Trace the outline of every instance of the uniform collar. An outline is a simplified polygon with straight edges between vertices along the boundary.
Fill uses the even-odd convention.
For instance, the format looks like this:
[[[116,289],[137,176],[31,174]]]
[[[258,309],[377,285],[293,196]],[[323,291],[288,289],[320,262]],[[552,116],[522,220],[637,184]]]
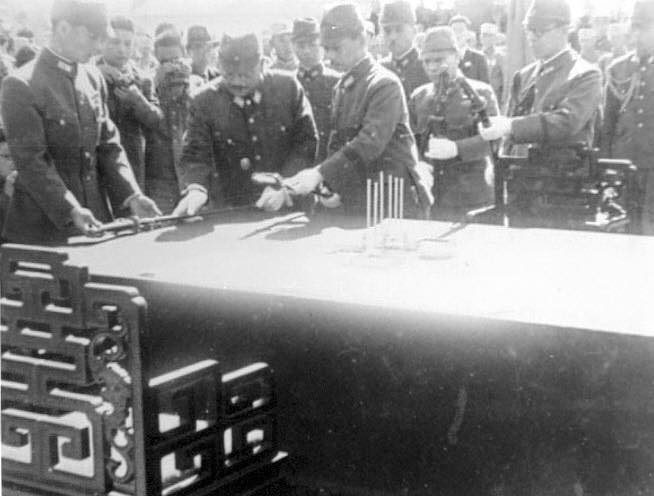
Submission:
[[[343,75],[338,85],[344,89],[348,89],[353,86],[357,79],[368,72],[373,63],[372,55],[366,54],[362,59],[355,64],[353,68]]]
[[[77,73],[78,68],[78,64],[56,53],[50,47],[45,47],[41,53],[41,58],[47,65],[60,71],[72,79],[74,79]]]
[[[256,106],[261,102],[262,98],[262,94],[260,90],[256,89],[253,94],[245,97],[237,96],[233,96],[233,102],[241,108],[248,106]]]
[[[558,69],[564,64],[569,61],[573,60],[573,53],[569,46],[566,46],[565,48],[548,59],[541,61],[539,67],[538,73],[542,76],[550,73]]]
[[[392,60],[394,66],[400,69],[404,69],[413,61],[418,58],[417,48],[412,47],[399,57]]]
[[[298,70],[298,78],[304,80],[311,80],[316,78],[323,74],[324,68],[323,64],[319,63],[311,68],[307,69],[300,67]]]

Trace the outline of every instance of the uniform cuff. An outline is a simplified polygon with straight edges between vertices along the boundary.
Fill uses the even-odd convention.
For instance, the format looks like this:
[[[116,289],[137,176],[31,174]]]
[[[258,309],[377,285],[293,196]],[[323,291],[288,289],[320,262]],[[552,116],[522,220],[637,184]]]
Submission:
[[[208,195],[208,189],[201,185],[196,183],[191,183],[193,184],[189,184],[186,188],[185,187],[181,193],[182,198],[184,196],[191,191],[200,191],[207,195]]]

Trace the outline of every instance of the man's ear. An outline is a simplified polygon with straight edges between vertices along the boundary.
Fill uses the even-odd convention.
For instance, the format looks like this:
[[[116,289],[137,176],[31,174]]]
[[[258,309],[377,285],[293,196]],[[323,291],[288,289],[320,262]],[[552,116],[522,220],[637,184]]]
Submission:
[[[69,35],[73,28],[73,27],[68,21],[64,20],[59,20],[54,24],[53,29],[53,33],[60,37],[65,37]]]

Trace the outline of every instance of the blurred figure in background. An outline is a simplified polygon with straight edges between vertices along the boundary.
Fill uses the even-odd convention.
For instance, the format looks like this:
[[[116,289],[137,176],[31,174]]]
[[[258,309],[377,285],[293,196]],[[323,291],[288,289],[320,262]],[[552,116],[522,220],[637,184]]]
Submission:
[[[490,77],[488,63],[484,54],[468,46],[469,41],[468,32],[471,27],[471,23],[469,19],[462,15],[456,15],[450,19],[449,24],[456,36],[458,44],[464,52],[460,61],[460,67],[464,75],[469,78],[485,82],[490,84]]]
[[[157,128],[163,119],[163,115],[158,105],[151,83],[144,78],[130,57],[134,50],[135,28],[133,20],[123,16],[117,16],[111,19],[113,34],[104,45],[102,55],[96,62],[107,83],[109,115],[120,132],[121,141],[140,187],[145,190],[145,130]]]
[[[148,33],[140,31],[136,33],[134,45],[134,49],[133,58],[137,68],[143,76],[148,78],[153,79],[158,63],[153,54],[154,49],[152,36]]]
[[[598,60],[606,53],[599,50],[597,42],[598,38],[597,34],[594,28],[590,27],[583,27],[578,30],[577,38],[579,45],[579,52],[582,58],[591,63],[596,64],[600,61]]]
[[[311,104],[318,133],[318,151],[317,160],[321,161],[326,157],[328,140],[330,132],[330,124],[332,109],[332,95],[335,86],[341,75],[322,63],[322,48],[320,44],[320,32],[317,20],[313,18],[295,19],[293,26],[292,37],[294,50],[299,62],[299,68],[297,72],[297,76],[304,89],[305,93]]]
[[[626,23],[618,22],[609,24],[607,32],[607,36],[610,46],[610,51],[601,56],[598,63],[603,74],[606,77],[608,67],[616,59],[626,54],[630,35],[628,26]]]
[[[215,46],[215,42],[211,37],[206,26],[196,25],[190,27],[187,32],[186,51],[191,60],[192,75],[197,76],[205,83],[219,76],[220,74],[217,68],[211,65],[211,52]]]
[[[269,68],[274,69],[290,71],[296,71],[298,67],[298,61],[293,51],[293,47],[291,37],[292,32],[288,23],[284,22],[277,22],[271,26],[271,40],[270,38],[272,62]]]
[[[416,33],[416,17],[411,3],[407,0],[396,0],[383,5],[380,21],[386,46],[390,52],[388,56],[381,61],[382,65],[396,74],[402,83],[407,101],[415,89],[429,81],[419,57],[418,51],[414,44]]]
[[[162,126],[149,134],[146,150],[146,191],[157,203],[166,214],[172,211],[179,198],[179,173],[178,168],[182,150],[183,137],[186,127],[190,97],[190,85],[191,67],[186,59],[180,33],[175,27],[168,23],[157,26],[154,50],[155,55],[159,63],[154,76],[154,87],[164,118]]]
[[[505,54],[498,49],[497,45],[499,30],[497,25],[493,23],[483,23],[480,27],[480,36],[482,51],[486,57],[488,62],[489,70],[490,83],[497,98],[499,106],[503,106],[501,101],[504,88]]]

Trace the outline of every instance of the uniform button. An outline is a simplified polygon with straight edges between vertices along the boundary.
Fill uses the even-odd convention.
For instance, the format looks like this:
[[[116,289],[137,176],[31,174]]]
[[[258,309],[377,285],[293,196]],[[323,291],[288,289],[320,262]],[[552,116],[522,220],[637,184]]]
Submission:
[[[85,150],[84,156],[88,159],[92,158],[91,157],[91,156],[90,152],[86,151]]]
[[[261,156],[257,154],[258,155],[254,155],[256,156],[254,157],[256,161],[260,161],[261,160]]]
[[[644,98],[644,95],[640,95],[639,98],[641,100],[645,99]]]
[[[640,70],[642,71],[640,72],[644,72],[646,71],[646,67],[645,66],[641,66]]]
[[[642,114],[643,113],[643,109],[641,108],[642,109],[638,109],[637,112],[638,114]]]
[[[59,122],[59,123],[61,126],[65,125],[65,120],[63,119],[62,118]]]
[[[286,131],[286,127],[283,125],[281,125],[280,128],[281,131],[284,132]]]
[[[252,124],[256,121],[255,120],[253,117],[250,117],[248,120],[249,123]]]
[[[638,128],[642,128],[643,127],[643,123],[638,123],[637,126]]]
[[[240,166],[242,170],[246,171],[250,169],[251,167],[251,161],[246,157],[245,157],[240,160]]]
[[[231,139],[227,139],[227,144],[229,145],[233,145],[233,140]]]
[[[258,141],[258,137],[259,136],[253,135],[251,139],[253,143],[254,142],[257,142]]]

